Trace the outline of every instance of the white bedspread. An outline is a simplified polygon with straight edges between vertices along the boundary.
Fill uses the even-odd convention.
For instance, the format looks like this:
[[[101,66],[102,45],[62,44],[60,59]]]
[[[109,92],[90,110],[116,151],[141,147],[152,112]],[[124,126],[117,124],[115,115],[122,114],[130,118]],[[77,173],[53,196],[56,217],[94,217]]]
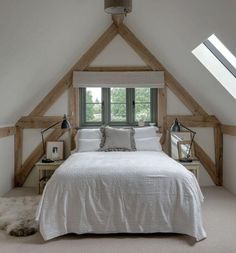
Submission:
[[[203,197],[195,176],[181,165],[162,152],[86,152],[73,154],[60,166],[46,185],[37,213],[41,234],[45,240],[69,233],[75,233],[79,234],[88,233],[144,233],[165,232],[182,233],[195,237],[197,241],[205,238],[206,234],[202,225],[201,204]]]

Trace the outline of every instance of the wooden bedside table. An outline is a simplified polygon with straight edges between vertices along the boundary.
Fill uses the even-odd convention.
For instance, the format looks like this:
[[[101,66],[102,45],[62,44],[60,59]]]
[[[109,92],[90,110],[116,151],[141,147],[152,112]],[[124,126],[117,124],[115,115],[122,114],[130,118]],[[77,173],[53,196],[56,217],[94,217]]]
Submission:
[[[199,182],[199,172],[201,163],[197,160],[195,160],[191,162],[179,162],[177,159],[177,163],[178,162],[181,164],[187,169],[193,173],[196,177],[198,182]]]
[[[37,171],[38,169],[38,193],[41,194],[47,182],[55,171],[64,161],[65,160],[60,160],[62,161],[56,161],[52,163],[42,163],[41,161],[35,164]]]

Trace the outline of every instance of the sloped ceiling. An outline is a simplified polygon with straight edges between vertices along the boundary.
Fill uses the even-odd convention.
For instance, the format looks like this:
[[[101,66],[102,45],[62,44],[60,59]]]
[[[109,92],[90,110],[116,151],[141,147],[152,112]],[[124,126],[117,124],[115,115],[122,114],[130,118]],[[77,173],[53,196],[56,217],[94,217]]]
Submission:
[[[29,113],[52,88],[55,84],[89,47],[111,22],[111,17],[103,12],[103,0],[10,0],[0,0],[0,125],[15,123],[21,116]],[[215,114],[223,123],[236,124],[236,102],[211,75],[192,54],[191,51],[212,33],[216,34],[236,56],[236,32],[235,25],[236,21],[235,14],[236,0],[150,0],[133,0],[133,12],[125,19],[126,23],[137,36],[176,78],[210,114]]]

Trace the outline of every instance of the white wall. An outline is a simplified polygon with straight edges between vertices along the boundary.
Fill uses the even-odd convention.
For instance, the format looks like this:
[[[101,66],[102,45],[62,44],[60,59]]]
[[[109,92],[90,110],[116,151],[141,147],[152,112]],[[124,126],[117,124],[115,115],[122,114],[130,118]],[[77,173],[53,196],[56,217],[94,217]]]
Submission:
[[[7,136],[9,137],[0,138],[0,197],[2,196],[12,188],[14,184],[14,136]]]

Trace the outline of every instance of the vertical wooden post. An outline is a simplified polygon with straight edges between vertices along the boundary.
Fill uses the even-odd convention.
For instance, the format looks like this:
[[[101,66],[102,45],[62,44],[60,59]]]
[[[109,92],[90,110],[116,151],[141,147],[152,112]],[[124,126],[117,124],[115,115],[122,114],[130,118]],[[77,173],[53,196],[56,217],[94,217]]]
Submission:
[[[22,162],[23,143],[23,129],[21,127],[17,126],[16,125],[16,130],[14,144],[15,163],[15,177],[14,182],[15,186],[19,186],[17,178],[18,178],[18,174],[21,172]]]
[[[163,151],[167,153],[168,155],[168,149],[167,132],[167,90],[166,86],[163,88],[158,90],[158,125],[161,127],[162,133],[161,143],[163,148]]]
[[[69,94],[69,117],[71,125],[71,149],[72,151],[75,147],[74,143],[74,139],[76,132],[77,120],[78,110],[77,112],[78,104],[78,95],[77,88],[75,88],[71,85],[69,89],[68,96]]]
[[[215,151],[215,160],[216,174],[218,178],[219,184],[221,186],[223,182],[223,135],[220,124],[214,128],[214,133]]]

